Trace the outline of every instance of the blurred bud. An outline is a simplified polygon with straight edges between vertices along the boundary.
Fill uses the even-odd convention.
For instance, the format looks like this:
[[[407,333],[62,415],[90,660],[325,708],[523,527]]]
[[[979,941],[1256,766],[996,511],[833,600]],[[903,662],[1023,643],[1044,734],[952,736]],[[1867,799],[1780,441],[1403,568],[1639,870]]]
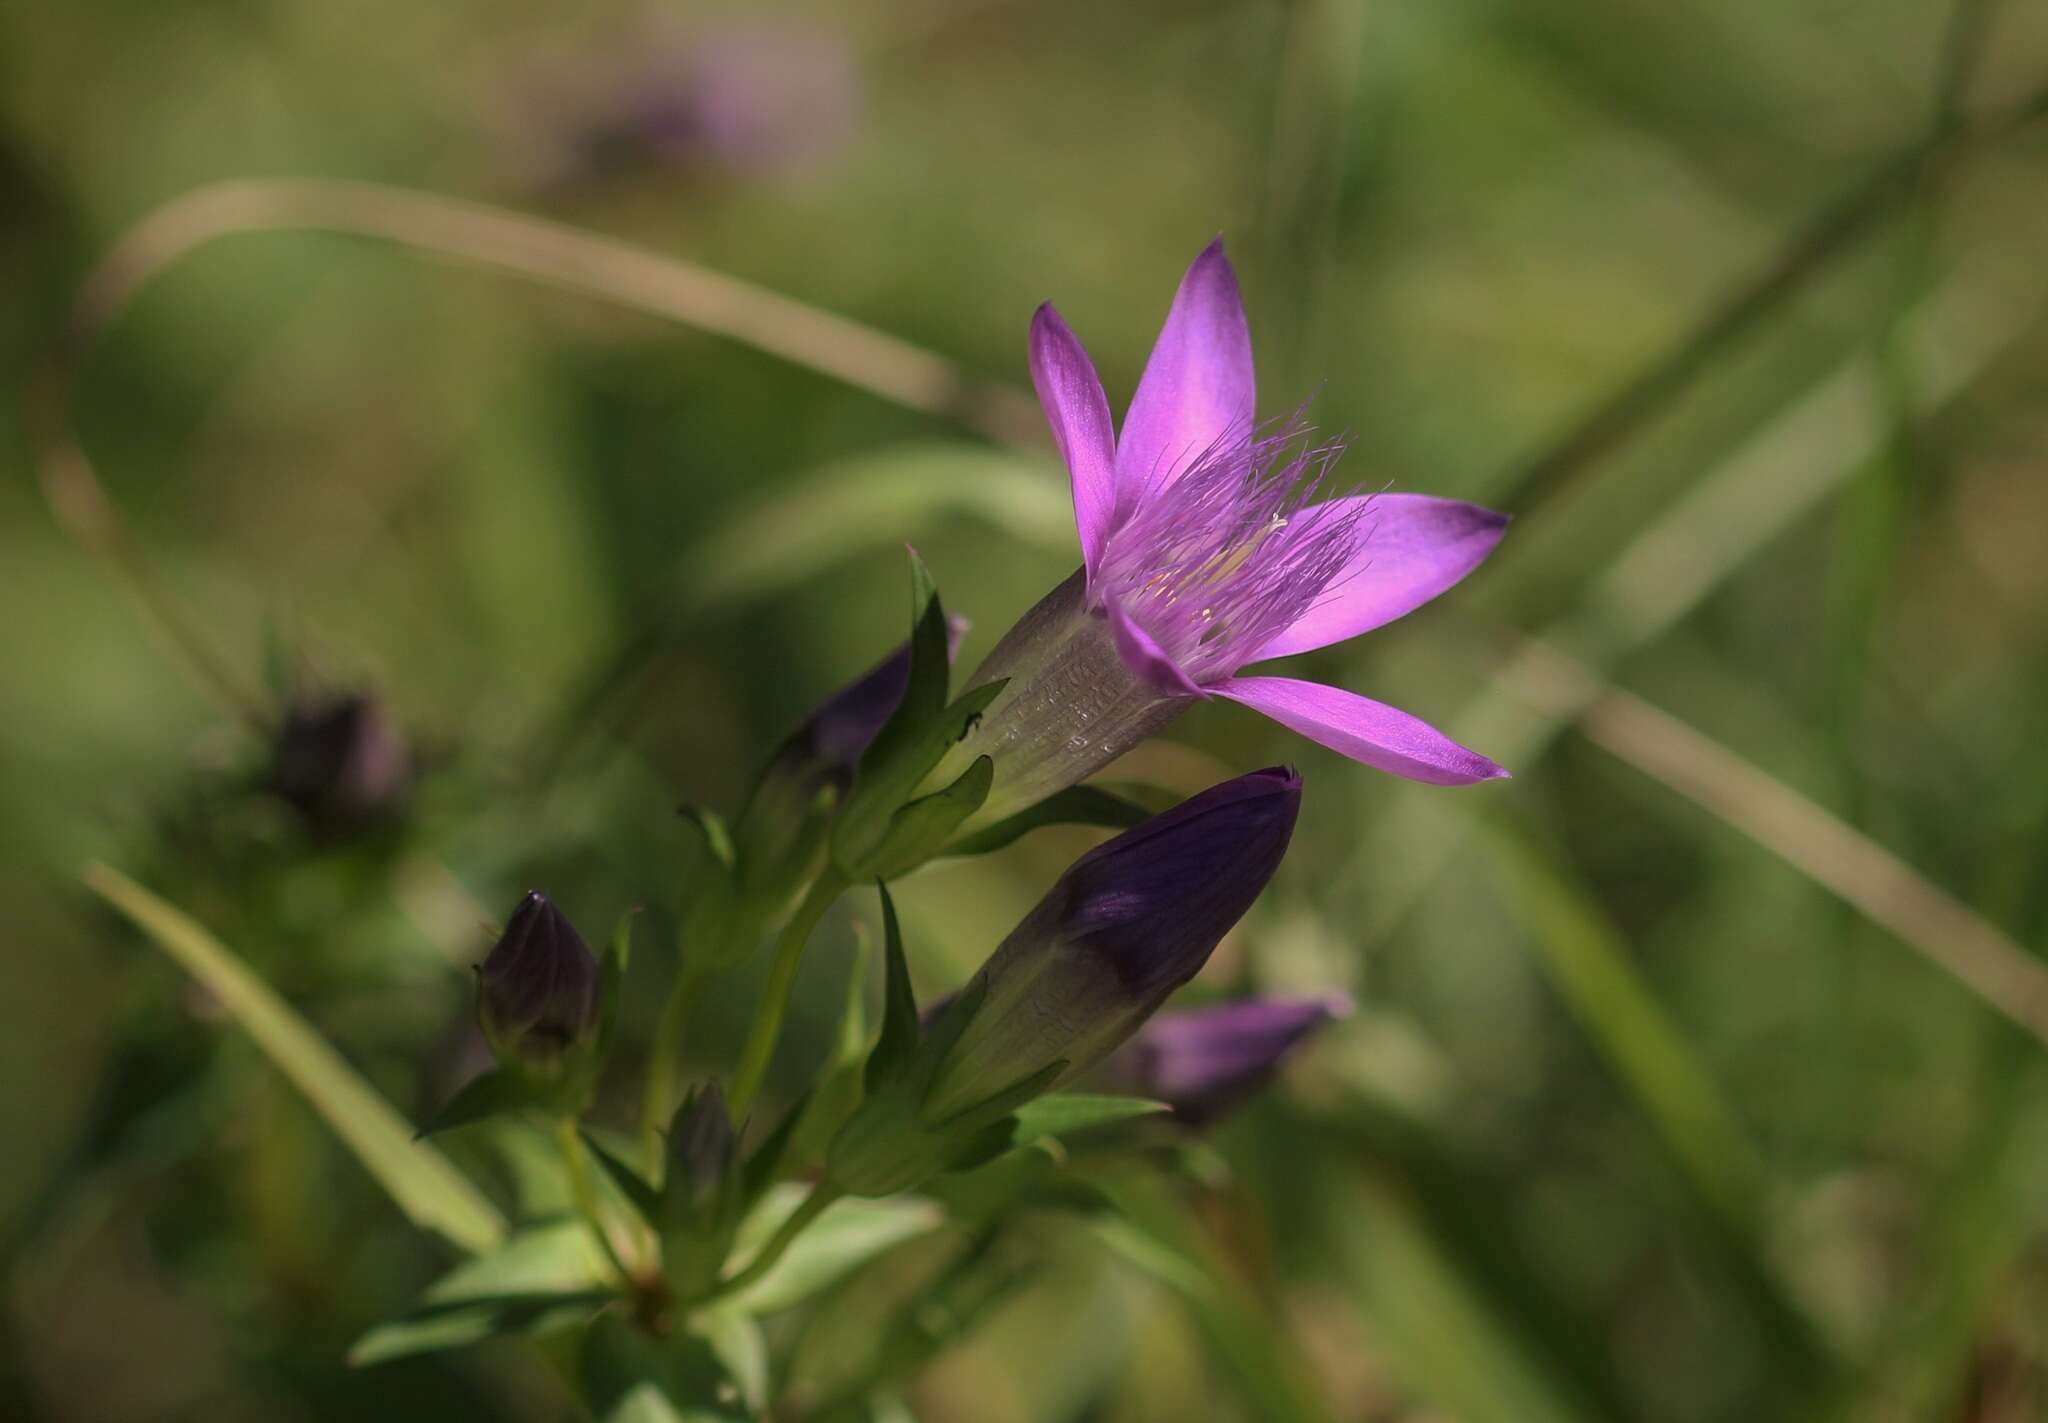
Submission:
[[[678,1295],[690,1299],[713,1285],[729,1251],[747,1201],[739,1170],[738,1138],[729,1118],[727,1101],[715,1080],[692,1093],[673,1118],[668,1135],[665,1175],[658,1210],[665,1272]]]
[[[290,706],[274,747],[271,784],[276,793],[299,810],[318,833],[341,833],[394,818],[403,807],[413,769],[404,742],[376,701],[361,694],[294,703]]]
[[[675,1224],[708,1218],[715,1212],[737,1157],[737,1138],[730,1121],[726,1101],[716,1080],[691,1093],[673,1118],[667,1140],[667,1166],[664,1181],[664,1210]]]
[[[1254,998],[1211,1007],[1157,1015],[1107,1061],[1105,1075],[1120,1091],[1167,1103],[1184,1124],[1205,1126],[1244,1101],[1269,1081],[1285,1057],[1318,1026],[1351,1013],[1353,1004],[1347,995],[1331,994],[1298,999]]]
[[[532,890],[523,899],[479,972],[478,1020],[502,1065],[531,1075],[556,1076],[566,1071],[572,1059],[593,1044],[601,1016],[600,963],[567,919],[544,895]]]
[[[1302,782],[1291,769],[1269,768],[1217,786],[1099,846],[1078,860],[1009,936],[964,991],[954,1011],[971,1014],[941,1065],[921,1112],[925,1121],[941,1122],[1042,1073],[1047,1089],[1091,1066],[1130,1036],[1175,989],[1191,979],[1264,888],[1284,855],[1298,812]]]

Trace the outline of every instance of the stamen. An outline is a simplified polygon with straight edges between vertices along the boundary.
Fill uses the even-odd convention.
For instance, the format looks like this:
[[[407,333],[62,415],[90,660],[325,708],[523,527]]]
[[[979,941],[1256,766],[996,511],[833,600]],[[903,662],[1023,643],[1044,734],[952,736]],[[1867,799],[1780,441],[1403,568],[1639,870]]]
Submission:
[[[1299,412],[1258,430],[1227,430],[1168,488],[1148,487],[1112,537],[1098,572],[1098,597],[1111,597],[1197,682],[1232,673],[1317,602],[1342,576],[1364,539],[1362,500],[1307,522],[1297,517],[1317,496],[1342,448],[1341,441],[1317,445]]]

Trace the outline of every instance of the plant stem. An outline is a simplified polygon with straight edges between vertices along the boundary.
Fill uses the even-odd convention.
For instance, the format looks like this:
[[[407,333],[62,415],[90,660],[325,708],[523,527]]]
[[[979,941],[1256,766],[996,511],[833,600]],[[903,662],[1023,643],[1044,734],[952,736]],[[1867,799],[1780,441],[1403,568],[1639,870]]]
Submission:
[[[631,1280],[635,1275],[618,1252],[599,1208],[587,1153],[573,1117],[564,1114],[557,1122],[556,1138],[566,1164],[574,1203],[622,1280]]]
[[[716,1298],[737,1292],[751,1285],[769,1273],[798,1237],[822,1212],[843,1194],[829,1179],[819,1181],[805,1198],[740,1272],[718,1283],[706,1298]]]
[[[700,953],[686,954],[666,1004],[649,1056],[642,1104],[641,1129],[644,1174],[650,1182],[659,1182],[663,1162],[661,1133],[675,1111],[681,1052],[687,1028],[711,974],[702,967],[706,957]]]
[[[736,1127],[744,1122],[774,1054],[805,947],[824,913],[846,887],[846,883],[829,865],[816,879],[778,939],[763,1000],[745,1042],[728,1099],[731,1120]]]

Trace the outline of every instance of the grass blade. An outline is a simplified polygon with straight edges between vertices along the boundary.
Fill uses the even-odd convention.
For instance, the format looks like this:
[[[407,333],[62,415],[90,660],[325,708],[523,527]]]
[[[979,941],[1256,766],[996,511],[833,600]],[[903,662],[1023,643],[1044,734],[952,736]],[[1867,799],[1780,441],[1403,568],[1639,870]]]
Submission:
[[[112,868],[96,862],[85,869],[82,880],[206,988],[249,1033],[270,1060],[293,1082],[410,1220],[475,1255],[495,1248],[504,1237],[505,1222],[494,1205],[435,1148],[414,1138],[412,1126],[343,1059],[340,1054],[226,947],[189,916]]]

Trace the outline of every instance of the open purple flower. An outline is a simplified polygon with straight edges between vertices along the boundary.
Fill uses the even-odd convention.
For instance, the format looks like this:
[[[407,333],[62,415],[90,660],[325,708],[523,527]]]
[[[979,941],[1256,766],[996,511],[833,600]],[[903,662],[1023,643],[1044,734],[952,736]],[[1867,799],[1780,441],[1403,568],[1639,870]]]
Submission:
[[[1122,1090],[1168,1103],[1178,1118],[1192,1126],[1212,1122],[1268,1082],[1286,1056],[1318,1026],[1349,1014],[1353,1005],[1345,994],[1329,994],[1304,998],[1252,998],[1209,1007],[1158,1014],[1105,1064],[1106,1075]]]
[[[1024,616],[972,679],[1010,681],[977,730],[931,777],[940,783],[976,754],[995,757],[996,787],[976,822],[998,819],[1075,782],[1121,754],[1198,700],[1221,696],[1244,704],[1349,758],[1411,779],[1453,786],[1503,776],[1505,770],[1403,711],[1340,689],[1294,678],[1238,675],[1245,666],[1346,640],[1398,618],[1458,582],[1492,552],[1507,518],[1472,504],[1411,494],[1348,495],[1315,502],[1339,447],[1317,444],[1297,416],[1263,426],[1255,423],[1253,353],[1237,284],[1219,238],[1189,267],[1118,433],[1098,376],[1084,348],[1049,302],[1037,310],[1030,335],[1033,378],[1070,476],[1084,567]]]
[[[1291,769],[1275,767],[1220,784],[1096,847],[1078,859],[1002,943],[961,995],[972,1000],[971,1015],[940,1068],[923,1109],[926,1120],[941,1121],[1061,1063],[1056,1080],[1067,1080],[1094,1064],[1134,1033],[1171,993],[1192,978],[1265,887],[1284,855],[1298,812],[1302,781]]]

